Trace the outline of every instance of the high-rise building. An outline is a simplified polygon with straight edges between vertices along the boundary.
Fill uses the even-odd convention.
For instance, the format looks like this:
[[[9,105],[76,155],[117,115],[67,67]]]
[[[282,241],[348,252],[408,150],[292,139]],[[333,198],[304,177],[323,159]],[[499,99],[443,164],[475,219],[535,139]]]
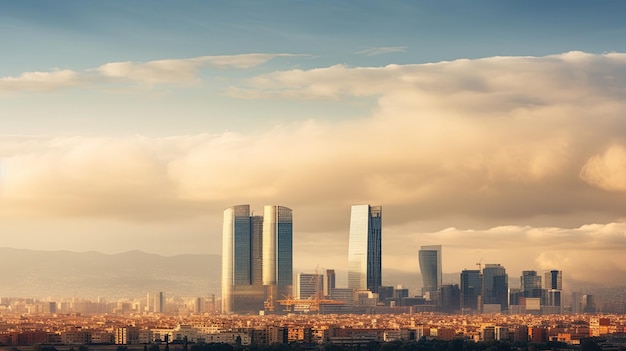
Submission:
[[[332,291],[336,286],[336,277],[335,270],[333,269],[327,269],[326,272],[326,283],[324,287],[325,289],[325,296],[330,296]]]
[[[358,205],[354,205],[351,209],[348,262],[348,288],[356,290],[369,290],[373,292],[377,292],[378,287],[382,285],[382,206]]]
[[[435,293],[442,284],[442,245],[432,245],[430,246],[422,246],[418,252],[419,265],[423,281],[423,289],[422,289],[424,296],[428,293]]]
[[[324,278],[322,274],[298,273],[296,276],[296,288],[295,295],[297,299],[313,299],[316,297],[321,298],[324,290]]]
[[[545,272],[544,277],[544,289],[547,290],[562,290],[562,271],[556,270],[552,270],[548,272]]]
[[[480,304],[479,302],[482,291],[482,278],[480,270],[462,270],[460,277],[460,289],[461,309],[470,309],[474,311],[478,311]]]
[[[158,292],[154,294],[153,312],[162,313],[163,313],[165,308],[165,297],[164,292]]]
[[[522,275],[520,277],[520,284],[522,291],[522,296],[528,298],[538,298],[542,297],[542,293],[541,276],[537,275],[537,272],[533,270],[528,270],[526,271],[522,271]]]
[[[489,305],[493,306],[498,305],[501,312],[508,309],[508,276],[504,267],[499,264],[486,264],[482,271],[483,275],[483,292],[482,296],[483,306],[483,311],[485,312],[492,311],[486,307]]]
[[[265,206],[264,216],[251,216],[250,205],[239,205],[224,209],[222,256],[222,311],[229,313],[239,313],[256,312],[264,308],[264,302],[267,298],[266,290],[272,291],[275,296],[280,293],[290,295],[292,286],[292,223],[291,210],[281,206]]]
[[[272,296],[272,301],[276,301],[280,297],[292,295],[293,283],[293,233],[292,210],[282,206],[266,205],[264,208],[263,231],[263,285],[269,286],[269,292]]]

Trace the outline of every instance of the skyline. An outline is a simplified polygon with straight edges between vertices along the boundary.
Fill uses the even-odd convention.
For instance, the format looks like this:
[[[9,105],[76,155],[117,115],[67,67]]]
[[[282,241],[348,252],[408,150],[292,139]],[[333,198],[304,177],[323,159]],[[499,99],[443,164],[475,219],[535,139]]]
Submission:
[[[418,272],[418,251],[421,246],[444,245],[443,272],[456,272],[474,268],[474,262],[500,263],[510,272],[559,269],[567,280],[607,283],[626,280],[626,263],[621,257],[626,247],[626,69],[626,26],[619,16],[626,8],[625,3],[569,1],[510,3],[492,1],[470,4],[459,1],[410,4],[367,1],[356,4],[272,2],[266,5],[246,1],[175,6],[166,2],[100,3],[32,1],[0,3],[0,44],[4,48],[0,81],[0,247],[114,253],[137,250],[166,255],[193,253],[220,254],[223,209],[241,202],[259,208],[266,203],[280,203],[293,209],[294,269],[310,272],[319,264],[338,271],[347,270],[350,205],[362,203],[380,204],[385,210],[382,258],[384,268]]]

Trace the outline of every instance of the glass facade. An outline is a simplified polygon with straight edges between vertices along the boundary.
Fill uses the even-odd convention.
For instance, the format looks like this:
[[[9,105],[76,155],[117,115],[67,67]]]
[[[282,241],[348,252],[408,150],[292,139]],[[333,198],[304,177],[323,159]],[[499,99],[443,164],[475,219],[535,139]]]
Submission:
[[[520,285],[522,289],[522,293],[523,297],[532,298],[538,298],[542,297],[543,292],[542,291],[541,276],[538,276],[536,271],[532,270],[527,271],[522,271],[522,275],[520,278]]]
[[[460,280],[461,308],[470,309],[476,311],[478,310],[478,302],[479,296],[482,291],[482,278],[479,270],[463,270],[460,276]]]
[[[433,245],[431,246],[422,246],[418,252],[419,265],[423,281],[423,293],[430,292],[436,292],[442,284],[442,245]]]
[[[291,293],[292,281],[292,229],[291,210],[285,207],[277,206],[265,206],[266,219],[262,216],[251,216],[250,205],[239,205],[224,209],[222,256],[222,311],[227,313],[236,312],[240,313],[257,312],[263,308],[266,295],[265,281],[264,277],[266,268],[277,273],[270,279],[284,287],[281,292],[289,290],[287,294]]]
[[[483,270],[483,305],[492,304],[499,304],[502,311],[503,311],[508,309],[508,276],[504,267],[499,264],[486,264]]]
[[[368,289],[373,292],[377,292],[378,288],[382,285],[382,206],[358,205],[353,205],[351,211],[349,242],[348,265],[348,288],[358,290]]]
[[[285,295],[291,295],[293,286],[293,233],[292,210],[286,207],[269,205],[264,207],[263,238],[263,284],[278,289],[272,293],[281,298]]]

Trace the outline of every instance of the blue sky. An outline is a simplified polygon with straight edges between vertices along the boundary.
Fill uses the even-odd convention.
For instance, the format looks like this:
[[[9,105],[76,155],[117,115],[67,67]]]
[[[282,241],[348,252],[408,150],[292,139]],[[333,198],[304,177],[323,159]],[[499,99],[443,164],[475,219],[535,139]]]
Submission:
[[[626,110],[624,1],[386,1],[211,1],[207,2],[135,1],[17,1],[0,3],[0,156],[4,171],[0,183],[0,229],[4,234],[0,246],[24,248],[116,252],[138,249],[163,254],[220,252],[222,209],[247,202],[259,211],[264,204],[280,204],[293,208],[296,221],[296,267],[333,266],[339,270],[346,264],[349,205],[366,202],[384,207],[386,267],[414,271],[418,246],[444,244],[444,271],[457,271],[481,258],[518,270],[561,268],[570,279],[582,280],[626,273],[621,254],[626,247],[624,214],[626,183]],[[582,266],[574,257],[595,257],[602,251],[601,267]],[[518,246],[521,255],[512,257],[500,248]],[[316,253],[326,252],[322,263]]]

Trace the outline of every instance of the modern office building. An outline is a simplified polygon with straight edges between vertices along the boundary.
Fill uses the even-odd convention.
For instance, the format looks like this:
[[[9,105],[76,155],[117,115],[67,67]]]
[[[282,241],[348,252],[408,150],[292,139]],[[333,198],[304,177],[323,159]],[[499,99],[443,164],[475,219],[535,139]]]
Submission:
[[[480,306],[480,298],[482,291],[482,278],[480,270],[463,270],[460,275],[460,291],[461,309],[469,309],[473,311],[478,311]]]
[[[544,277],[544,289],[547,290],[562,290],[562,271],[556,270],[552,270],[548,272],[545,272]]]
[[[165,296],[164,292],[158,292],[154,294],[153,312],[159,313],[163,313],[165,309]]]
[[[299,273],[296,275],[295,294],[296,299],[308,299],[323,298],[324,284],[324,276],[321,274]]]
[[[330,296],[331,294],[332,289],[336,289],[336,274],[334,269],[327,269],[326,272],[326,283],[324,287],[325,291],[324,295],[326,296]]]
[[[263,256],[262,260],[263,272],[263,284],[269,288],[268,292],[272,297],[272,302],[284,296],[291,296],[293,289],[293,233],[292,210],[286,207],[271,205],[264,206],[263,229]]]
[[[287,295],[291,294],[292,282],[292,218],[290,209],[280,206],[265,206],[264,217],[251,215],[250,205],[239,205],[224,209],[222,256],[222,311],[228,313],[244,313],[257,312],[263,309],[267,298],[266,291],[272,291],[276,297],[279,292]]]
[[[432,245],[430,246],[422,246],[418,252],[419,264],[423,282],[423,290],[422,288],[423,295],[427,295],[429,293],[435,293],[442,284],[443,279],[442,276],[442,245]]]
[[[541,276],[536,274],[538,273],[533,270],[528,270],[526,271],[522,271],[522,275],[520,277],[520,284],[522,291],[522,296],[528,298],[542,298],[542,291]]]
[[[358,205],[354,205],[351,209],[348,262],[348,288],[356,290],[369,290],[377,293],[378,287],[382,285],[382,206]]]
[[[508,276],[504,267],[499,264],[486,264],[482,271],[483,275],[483,291],[482,295],[483,307],[483,312],[490,312],[494,306],[499,305],[499,311],[506,311],[508,308]]]

